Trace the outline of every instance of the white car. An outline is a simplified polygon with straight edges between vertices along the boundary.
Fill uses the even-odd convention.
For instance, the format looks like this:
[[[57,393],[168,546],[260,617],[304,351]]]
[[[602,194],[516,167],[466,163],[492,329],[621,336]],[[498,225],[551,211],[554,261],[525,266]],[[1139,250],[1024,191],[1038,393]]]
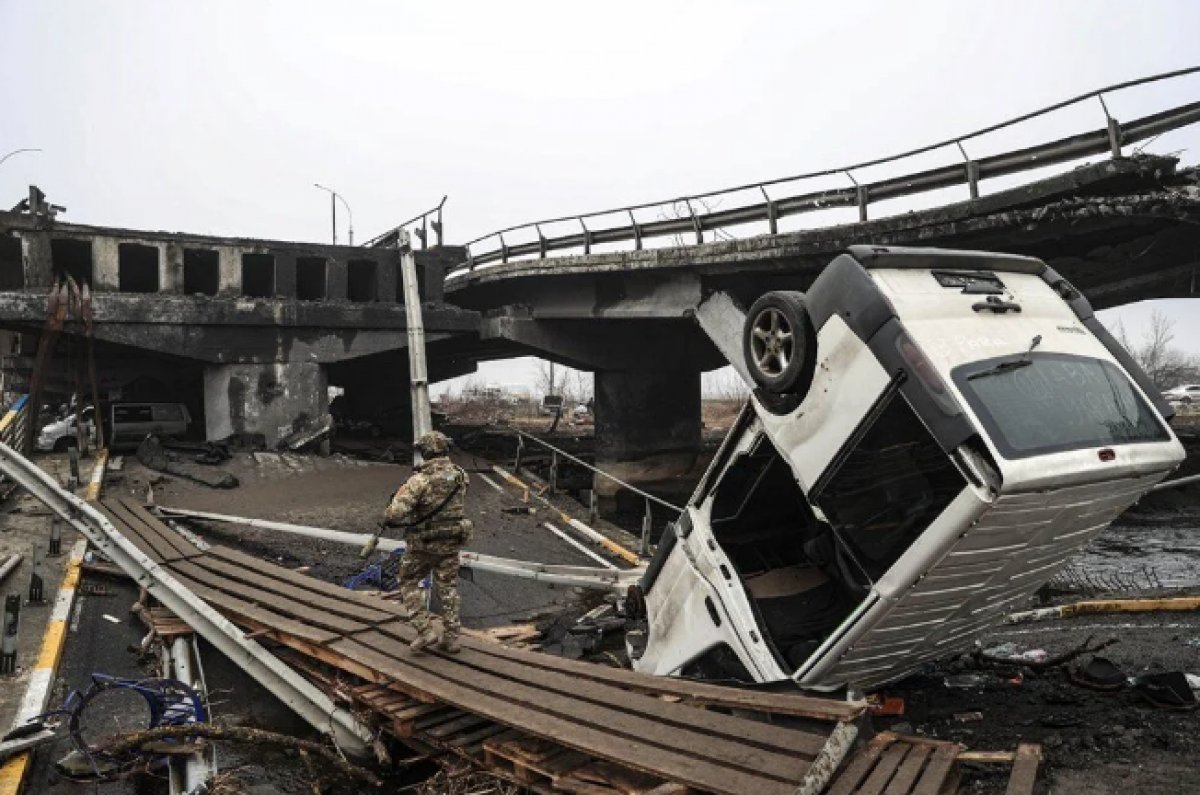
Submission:
[[[1162,396],[1169,401],[1189,405],[1195,402],[1200,402],[1200,384],[1188,384],[1175,387],[1164,392]]]
[[[818,276],[807,293],[774,292],[761,296],[744,316],[742,367],[757,387],[674,527],[669,530],[626,605],[635,624],[626,641],[634,668],[655,674],[765,682],[791,678],[805,687],[869,689],[906,676],[926,663],[965,651],[982,632],[1025,603],[1079,549],[1181,463],[1185,452],[1169,427],[1170,407],[1098,321],[1084,298],[1040,260],[999,254],[858,246],[839,256]]]
[[[76,414],[73,413],[43,426],[35,442],[35,448],[40,451],[47,452],[65,452],[77,437],[77,429]],[[88,440],[94,437],[94,412],[92,406],[87,406],[82,410],[83,424],[83,434]]]

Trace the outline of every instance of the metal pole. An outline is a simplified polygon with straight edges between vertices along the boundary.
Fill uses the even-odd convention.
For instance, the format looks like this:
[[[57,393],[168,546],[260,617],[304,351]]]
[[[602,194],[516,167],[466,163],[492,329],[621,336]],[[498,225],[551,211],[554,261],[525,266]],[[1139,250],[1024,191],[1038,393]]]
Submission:
[[[31,554],[31,573],[28,599],[30,603],[40,603],[44,601],[44,579],[43,574],[44,552],[39,544],[33,544]]]
[[[650,536],[652,528],[653,517],[650,500],[645,500],[645,512],[643,517],[642,526],[641,542],[639,553],[644,557],[648,555],[649,551]]]
[[[2,157],[0,157],[0,164],[3,164],[6,160],[15,155],[20,153],[35,152],[39,152],[44,151],[39,148],[20,148],[9,152]]]
[[[397,242],[399,247],[407,331],[410,373],[413,430],[414,440],[432,430],[431,407],[429,398],[424,326],[417,276],[415,256],[407,232],[402,231]],[[414,446],[414,467],[421,464],[420,454]]]
[[[19,595],[10,594],[6,597],[4,605],[4,619],[0,629],[0,674],[12,674],[16,673],[17,642],[21,599]]]
[[[11,554],[3,564],[0,564],[0,584],[2,584],[7,577],[15,571],[23,559],[22,554]]]
[[[49,555],[53,556],[57,556],[61,555],[61,522],[57,517],[51,518],[51,526],[49,542]]]

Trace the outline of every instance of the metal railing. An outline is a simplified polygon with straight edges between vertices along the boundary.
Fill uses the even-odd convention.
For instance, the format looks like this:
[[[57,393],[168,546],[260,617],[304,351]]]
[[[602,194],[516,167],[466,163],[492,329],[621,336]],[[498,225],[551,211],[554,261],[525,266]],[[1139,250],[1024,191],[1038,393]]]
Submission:
[[[705,233],[747,223],[766,221],[770,234],[777,234],[779,219],[821,209],[858,207],[859,221],[867,221],[870,203],[966,184],[972,199],[979,197],[979,181],[1014,174],[1105,153],[1119,159],[1123,146],[1154,138],[1166,132],[1200,122],[1200,101],[1178,106],[1123,124],[1111,115],[1104,95],[1200,72],[1197,66],[1107,86],[969,133],[890,156],[849,165],[664,200],[516,225],[471,240],[467,245],[467,260],[449,272],[447,279],[462,275],[481,265],[524,257],[546,258],[552,251],[577,250],[588,256],[596,245],[633,241],[634,250],[641,250],[647,237],[694,235],[696,244],[705,243]],[[1001,154],[972,160],[963,144],[980,137],[1091,100],[1098,100],[1105,119],[1105,127]],[[963,162],[866,183],[858,181],[854,171],[899,161],[942,149],[956,149]],[[839,175],[846,177],[849,186],[782,197],[772,197],[767,189],[779,184]],[[762,202],[726,209],[711,209],[712,202],[742,191],[757,191],[764,197]],[[592,230],[587,220],[616,215],[628,215],[630,223]],[[581,231],[550,237],[542,233],[545,225],[578,222]],[[658,220],[639,222],[634,212],[658,208],[666,213]],[[536,240],[510,245],[504,238],[516,232],[534,232]],[[491,248],[480,250],[485,241],[495,241]]]
[[[29,413],[26,409],[29,398],[27,394],[18,399],[0,419],[0,442],[15,448],[24,438]]]
[[[558,485],[559,457],[563,458],[618,485],[628,491],[642,498],[644,502],[644,510],[641,531],[641,543],[640,554],[644,556],[649,552],[650,544],[649,540],[654,520],[652,503],[669,509],[676,514],[682,513],[684,509],[632,485],[533,435],[516,428],[511,428],[517,439],[517,448],[513,468],[515,472],[520,472],[525,441],[528,440],[551,451],[551,459],[548,482],[550,495],[556,494]],[[597,517],[597,506],[593,490],[589,508],[589,524],[595,524]]]
[[[430,226],[436,236],[436,246],[442,246],[444,238],[444,231],[442,213],[448,195],[444,195],[441,201],[434,207],[396,226],[366,242],[363,247],[374,248],[398,247],[401,231],[419,222],[419,226],[414,227],[411,231],[421,242],[421,249],[428,248],[428,232]],[[430,220],[431,215],[434,219]]]

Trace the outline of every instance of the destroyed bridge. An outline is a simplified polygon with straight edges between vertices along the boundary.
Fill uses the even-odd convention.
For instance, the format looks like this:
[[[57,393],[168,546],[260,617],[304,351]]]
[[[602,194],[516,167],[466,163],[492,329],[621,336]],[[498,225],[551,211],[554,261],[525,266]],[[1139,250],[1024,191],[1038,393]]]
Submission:
[[[260,433],[270,446],[328,414],[327,385],[341,386],[353,412],[403,411],[407,399],[407,313],[398,288],[399,247],[413,226],[422,246],[416,251],[432,382],[472,371],[480,360],[535,355],[595,373],[596,464],[629,482],[661,485],[695,472],[700,444],[700,374],[736,362],[737,353],[719,348],[716,331],[740,318],[714,305],[714,294],[729,299],[723,307],[746,306],[767,289],[804,289],[831,258],[853,243],[982,249],[1037,256],[1073,282],[1099,309],[1151,298],[1194,296],[1200,248],[1200,171],[1142,150],[1162,135],[1200,122],[1200,101],[1155,110],[1138,118],[1114,119],[1105,100],[1197,74],[1199,67],[1107,87],[978,131],[878,160],[682,198],[517,226],[455,246],[444,243],[440,207],[359,247],[130,230],[65,223],[37,189],[12,212],[0,213],[0,330],[7,392],[26,392],[32,380],[60,395],[78,389],[84,339],[94,350],[95,378],[105,399],[183,401],[211,439]],[[1070,136],[974,159],[990,135],[1063,110],[1095,107],[1097,124]],[[46,300],[68,278],[83,291],[56,319]],[[36,356],[39,338],[60,330],[67,340]],[[914,171],[911,163],[944,154],[958,161]],[[870,180],[882,168],[900,174]],[[435,245],[424,246],[431,221]]]

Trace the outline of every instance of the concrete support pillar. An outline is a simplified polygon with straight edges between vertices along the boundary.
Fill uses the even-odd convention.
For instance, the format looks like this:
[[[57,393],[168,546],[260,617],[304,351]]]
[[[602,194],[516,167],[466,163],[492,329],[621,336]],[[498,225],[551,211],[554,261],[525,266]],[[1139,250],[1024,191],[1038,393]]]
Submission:
[[[25,289],[40,292],[46,291],[52,283],[53,275],[52,255],[49,236],[44,231],[21,234]]]
[[[399,264],[398,257],[381,257],[376,259],[377,287],[377,297],[380,302],[389,303],[402,302],[402,297],[398,288],[400,283]]]
[[[596,466],[628,483],[656,494],[669,495],[681,500],[686,497],[695,481],[701,449],[701,411],[699,370],[654,370],[600,371],[595,372],[595,446]],[[642,502],[605,478],[595,476],[594,487],[604,511],[611,511],[618,507],[640,511]]]
[[[328,412],[328,395],[326,374],[323,367],[314,362],[276,364],[231,364],[206,367],[204,375],[204,403],[207,440],[222,440],[233,434],[262,434],[269,449],[275,448],[279,441],[293,432],[322,421]]]
[[[181,294],[184,288],[183,248],[178,242],[172,241],[160,246],[159,275],[160,293]]]
[[[219,260],[219,271],[218,294],[223,295],[240,295],[242,290],[241,276],[242,262],[242,249],[233,247],[220,247],[217,249]]]
[[[117,291],[119,287],[119,242],[116,238],[97,236],[92,239],[93,277],[93,289],[100,291]]]

